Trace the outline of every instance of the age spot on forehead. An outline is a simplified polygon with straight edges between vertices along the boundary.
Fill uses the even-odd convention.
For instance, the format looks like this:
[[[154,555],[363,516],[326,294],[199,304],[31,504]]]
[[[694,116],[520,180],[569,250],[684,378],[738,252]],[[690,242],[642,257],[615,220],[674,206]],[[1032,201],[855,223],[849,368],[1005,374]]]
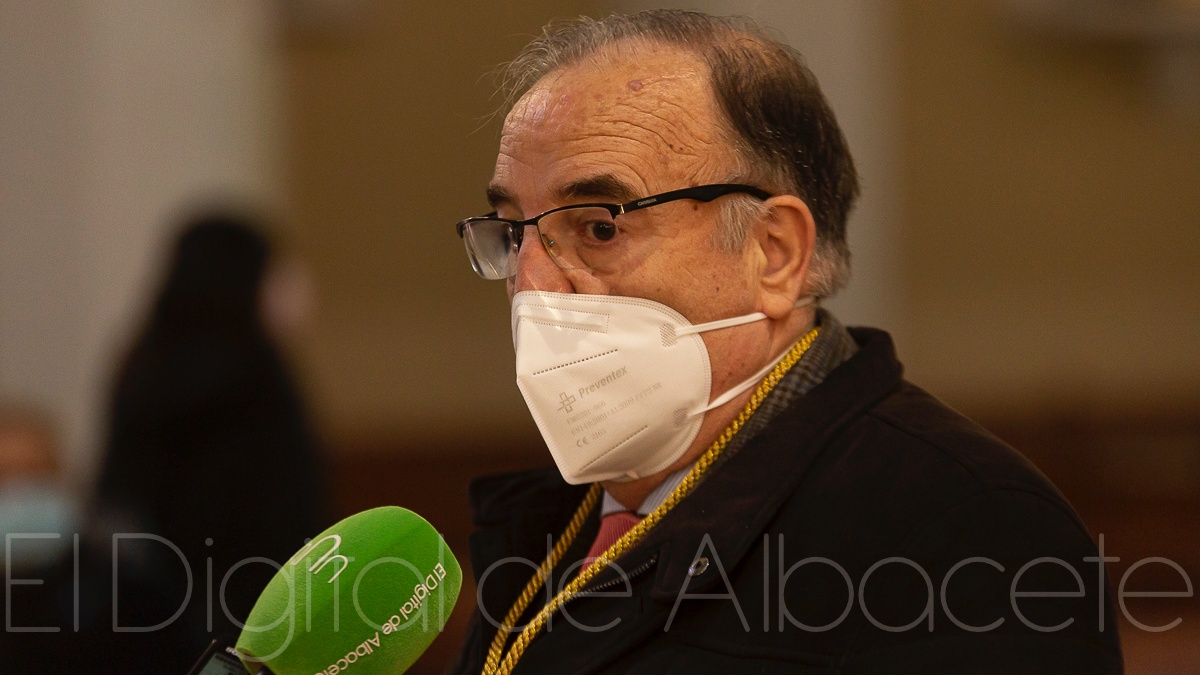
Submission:
[[[635,79],[628,82],[628,88],[633,91],[639,91],[644,87],[640,79]]]

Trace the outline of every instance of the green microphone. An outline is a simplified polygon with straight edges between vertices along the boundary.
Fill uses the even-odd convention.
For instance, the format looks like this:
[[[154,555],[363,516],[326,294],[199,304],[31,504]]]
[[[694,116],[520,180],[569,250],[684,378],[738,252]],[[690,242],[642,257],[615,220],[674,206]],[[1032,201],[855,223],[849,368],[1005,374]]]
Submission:
[[[440,633],[456,602],[462,584],[461,568],[438,532],[419,515],[399,507],[380,507],[350,516],[316,536],[281,567],[258,598],[236,644],[236,652],[251,673],[270,672],[279,675],[368,675],[401,673],[411,666]]]

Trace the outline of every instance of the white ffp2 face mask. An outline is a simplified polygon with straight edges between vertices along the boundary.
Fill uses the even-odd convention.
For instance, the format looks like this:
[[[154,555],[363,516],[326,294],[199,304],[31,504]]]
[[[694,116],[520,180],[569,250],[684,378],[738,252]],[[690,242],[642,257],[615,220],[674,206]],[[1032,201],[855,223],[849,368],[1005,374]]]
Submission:
[[[565,481],[574,484],[608,480],[626,481],[663,471],[679,458],[696,438],[705,412],[727,402],[761,381],[783,354],[753,376],[709,402],[712,375],[707,350],[698,333],[763,320],[767,315],[758,313],[695,325],[671,308],[649,300],[629,297],[525,291],[513,297],[512,316],[518,386]],[[812,298],[803,298],[796,306],[812,303]]]

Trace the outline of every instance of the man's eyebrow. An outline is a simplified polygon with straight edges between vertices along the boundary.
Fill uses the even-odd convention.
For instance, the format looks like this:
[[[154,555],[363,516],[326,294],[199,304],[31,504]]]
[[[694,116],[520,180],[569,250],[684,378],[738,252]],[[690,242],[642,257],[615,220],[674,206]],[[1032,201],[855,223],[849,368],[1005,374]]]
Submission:
[[[583,199],[592,199],[613,200],[622,203],[635,199],[639,196],[635,187],[611,174],[603,174],[570,182],[557,189],[555,193],[555,198],[562,203],[566,203]]]
[[[554,197],[558,203],[565,204],[574,201],[591,199],[610,200],[622,203],[636,199],[639,195],[637,188],[611,174],[599,175],[572,181],[555,190]],[[493,183],[486,188],[486,196],[489,204],[494,210],[502,205],[516,205],[516,200],[508,190],[501,185]]]
[[[513,204],[513,200],[509,192],[503,187],[494,183],[488,186],[486,190],[486,196],[488,204],[494,209],[503,204]]]

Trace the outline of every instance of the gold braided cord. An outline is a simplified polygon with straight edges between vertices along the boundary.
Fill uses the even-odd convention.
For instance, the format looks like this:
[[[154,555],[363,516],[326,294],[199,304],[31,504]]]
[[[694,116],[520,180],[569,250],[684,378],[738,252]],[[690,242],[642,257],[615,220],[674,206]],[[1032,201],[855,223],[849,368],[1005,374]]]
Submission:
[[[578,593],[587,583],[614,560],[631,548],[671,510],[691,492],[733,438],[742,428],[781,379],[801,358],[817,337],[819,329],[814,328],[803,336],[763,380],[740,413],[695,463],[683,480],[659,506],[613,544],[590,564],[546,605],[538,613],[521,632],[501,662],[500,658],[509,633],[543,583],[550,570],[554,568],[566,549],[575,538],[586,516],[594,506],[599,496],[599,484],[594,484],[560,539],[511,609],[492,643],[482,675],[509,675],[528,646],[555,612]]]
[[[563,534],[542,563],[538,571],[530,580],[505,617],[503,623],[494,638],[487,657],[484,673],[494,673],[504,646],[517,621],[541,588],[550,571],[556,566],[576,537],[588,515],[598,502],[601,495],[602,489],[599,483],[594,483],[591,487],[573,516]]]

